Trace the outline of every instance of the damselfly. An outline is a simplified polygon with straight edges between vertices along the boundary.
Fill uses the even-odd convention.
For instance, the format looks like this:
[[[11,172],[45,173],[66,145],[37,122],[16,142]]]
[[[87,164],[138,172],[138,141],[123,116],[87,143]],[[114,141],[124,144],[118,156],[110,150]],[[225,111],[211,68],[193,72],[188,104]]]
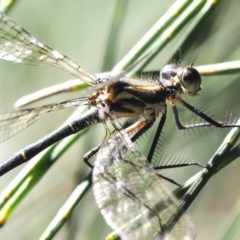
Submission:
[[[48,65],[57,67],[66,71],[90,85],[95,86],[100,89],[87,98],[80,98],[67,101],[57,104],[51,104],[39,108],[19,110],[1,115],[1,123],[2,141],[10,137],[31,124],[49,112],[72,106],[87,105],[92,106],[92,109],[84,115],[64,125],[48,136],[29,146],[2,162],[0,166],[0,176],[17,166],[30,159],[43,150],[65,137],[75,133],[91,125],[106,121],[106,116],[102,108],[103,101],[107,105],[111,112],[115,117],[120,118],[122,117],[135,118],[142,116],[144,120],[138,120],[132,125],[131,132],[135,132],[133,139],[134,140],[140,136],[150,128],[160,113],[162,115],[158,130],[153,141],[152,147],[147,158],[151,162],[155,147],[166,119],[166,100],[168,100],[173,110],[176,124],[179,129],[189,129],[197,127],[213,126],[221,128],[226,128],[238,126],[233,123],[227,122],[217,122],[196,108],[181,99],[180,94],[186,94],[194,97],[201,88],[201,78],[197,70],[192,67],[185,68],[175,65],[168,65],[162,69],[159,80],[155,80],[143,81],[139,79],[132,79],[123,77],[135,66],[133,66],[116,76],[110,76],[103,79],[99,78],[57,51],[50,48],[44,45],[28,33],[17,24],[5,15],[1,13],[0,24],[1,58],[10,61],[34,65]],[[199,123],[184,126],[180,121],[177,108],[177,103],[182,105],[206,121],[205,123]]]
[[[200,88],[200,81],[197,75],[196,81],[196,85],[189,85],[184,82],[184,70],[175,66],[167,66],[162,72],[162,81],[160,85],[153,81],[149,81],[147,85],[141,81],[118,77],[114,79],[120,80],[113,83],[110,76],[107,83],[103,83],[102,88],[97,93],[92,95],[89,99],[84,99],[89,101],[90,105],[97,106],[98,111],[91,113],[89,119],[81,119],[84,127],[92,123],[100,122],[107,119],[103,112],[101,111],[103,102],[110,106],[111,112],[118,117],[124,117],[128,114],[129,117],[134,117],[144,113],[144,119],[139,123],[142,131],[137,132],[136,138],[149,128],[157,115],[158,111],[163,114],[162,125],[164,124],[165,113],[166,109],[165,102],[167,98],[172,103],[173,109],[175,109],[175,101],[177,100],[194,112],[197,113],[206,120],[211,122],[195,126],[208,126],[211,124],[221,127],[231,127],[235,124],[225,123],[218,123],[209,118],[204,114],[193,108],[179,98],[176,98],[176,90],[182,93],[195,94]],[[102,82],[102,79],[98,79],[93,75],[83,69],[79,69],[78,66],[69,62],[67,58],[57,52],[50,49],[44,49],[43,45],[37,43],[37,48],[43,50],[49,50],[48,54],[40,54],[36,63],[32,55],[32,50],[21,52],[22,45],[20,43],[20,51],[18,44],[12,44],[8,39],[5,48],[3,48],[3,58],[10,60],[23,62],[26,60],[38,65],[40,60],[46,64],[53,60],[49,65],[56,65],[68,71],[74,75],[83,77],[90,85],[95,85],[96,82]],[[48,106],[47,111],[51,111],[54,108],[58,109],[72,105],[72,106],[79,105],[79,100],[75,101],[68,101],[61,104]],[[37,114],[35,109],[30,111],[31,112],[22,110],[18,113],[30,114],[35,112],[38,117],[39,117],[46,112],[40,108]],[[22,151],[17,157],[22,158],[28,158],[26,150]],[[153,98],[151,98],[149,103],[144,93],[153,93]],[[184,127],[180,124],[176,110],[174,110],[176,118],[179,127]],[[15,47],[13,54],[8,54],[8,46],[11,50],[13,46]],[[31,37],[30,46],[31,46],[33,42],[38,43]],[[148,158],[150,160],[154,150],[154,148],[150,153]],[[73,130],[74,126],[69,124],[70,130]],[[16,57],[15,52],[21,53]],[[114,98],[110,99],[113,92]],[[134,107],[129,108],[134,102]],[[134,128],[131,130],[138,130],[138,128]],[[22,53],[27,55],[23,57]],[[51,53],[51,59],[48,58]],[[157,103],[157,106],[151,106]],[[159,92],[160,97],[156,93]],[[86,121],[88,121],[86,125],[84,125]],[[118,90],[120,86],[121,91]],[[180,87],[175,89],[176,86]],[[56,59],[58,63],[55,62]],[[11,134],[16,132],[11,132]]]

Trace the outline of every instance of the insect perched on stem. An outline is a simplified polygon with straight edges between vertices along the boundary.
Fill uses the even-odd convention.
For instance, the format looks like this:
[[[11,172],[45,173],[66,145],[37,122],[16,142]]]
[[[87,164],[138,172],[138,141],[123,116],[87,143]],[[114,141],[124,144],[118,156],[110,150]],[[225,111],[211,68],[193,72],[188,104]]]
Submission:
[[[165,223],[174,213],[177,208],[178,204],[172,195],[164,189],[156,172],[151,168],[147,162],[152,160],[156,145],[166,120],[167,100],[173,109],[176,124],[179,129],[188,129],[198,127],[213,126],[221,128],[240,127],[232,122],[218,122],[180,98],[180,94],[186,94],[194,97],[201,89],[201,78],[197,70],[192,66],[185,68],[174,65],[167,65],[162,70],[159,79],[146,81],[124,77],[136,64],[117,76],[110,76],[103,79],[97,77],[58,52],[42,44],[5,15],[1,15],[0,55],[2,59],[9,60],[14,62],[35,65],[49,65],[63,69],[91,86],[96,87],[96,91],[89,97],[70,100],[57,104],[52,104],[37,108],[19,110],[1,115],[0,129],[3,133],[2,140],[6,139],[28,126],[49,112],[72,106],[88,105],[92,108],[84,115],[78,117],[72,121],[65,124],[55,131],[42,139],[18,152],[3,162],[0,166],[0,175],[4,174],[15,167],[30,159],[43,150],[65,137],[75,133],[91,125],[98,123],[111,123],[122,117],[138,119],[131,126],[124,130],[113,124],[115,133],[110,135],[110,139],[97,148],[93,154],[97,154],[96,158],[95,179],[96,199],[108,223],[115,228],[121,224],[126,223],[121,221],[115,223],[116,217],[112,221],[114,210],[119,211],[119,207],[123,208],[120,212],[127,215],[127,222],[141,214],[142,208],[149,210],[146,219],[154,219],[156,223],[150,223],[146,220],[137,226],[143,227],[143,233],[139,230],[137,234],[145,234],[144,237],[164,236],[168,233],[168,229],[164,229]],[[160,114],[161,116],[158,129],[153,140],[152,146],[146,159],[133,147],[132,143],[151,127]],[[180,120],[177,109],[177,104],[181,104],[204,120],[206,122],[190,125],[183,125]],[[114,200],[113,208],[109,211],[100,199],[98,191],[104,183],[110,183],[110,194],[121,193]],[[152,178],[152,190],[144,189],[137,193],[137,188],[131,188],[132,180],[131,172],[138,177],[147,180]],[[119,235],[129,238],[129,232],[134,232],[136,224],[133,229],[120,230]],[[138,211],[135,216],[128,214],[129,209],[125,214],[123,210],[137,206]],[[184,235],[187,229],[192,227],[189,223],[184,223],[180,229]],[[153,196],[158,186],[160,190],[156,202],[152,203]],[[125,166],[120,166],[127,164],[131,167],[124,173]],[[113,201],[109,196],[107,203],[108,207],[112,206],[108,201]],[[102,187],[103,192],[101,198],[105,191],[108,191],[108,187]],[[168,211],[167,217],[163,214],[164,210]],[[87,162],[92,168],[94,163]],[[154,226],[150,234],[148,229]],[[123,180],[119,180],[124,172]],[[126,200],[123,205],[122,198]],[[134,185],[138,186],[138,180]],[[88,155],[85,160],[89,160]],[[180,227],[180,223],[175,226]],[[117,164],[118,168],[113,166]],[[156,212],[160,209],[160,213]]]

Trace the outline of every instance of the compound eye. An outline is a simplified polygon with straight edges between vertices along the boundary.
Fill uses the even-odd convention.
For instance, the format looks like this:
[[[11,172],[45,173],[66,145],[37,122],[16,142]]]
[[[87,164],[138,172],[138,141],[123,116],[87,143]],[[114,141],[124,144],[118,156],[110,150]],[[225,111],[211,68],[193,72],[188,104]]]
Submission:
[[[195,68],[191,67],[188,67],[184,69],[181,76],[181,82],[185,89],[189,92],[193,93],[197,92],[201,90],[201,77],[199,73]]]

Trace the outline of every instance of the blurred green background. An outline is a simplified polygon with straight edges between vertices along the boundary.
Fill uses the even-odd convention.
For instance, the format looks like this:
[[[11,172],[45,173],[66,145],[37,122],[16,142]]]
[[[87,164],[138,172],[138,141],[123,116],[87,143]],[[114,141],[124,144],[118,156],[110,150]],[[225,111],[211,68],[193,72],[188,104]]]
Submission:
[[[58,50],[94,73],[100,72],[103,60],[110,25],[113,1],[84,1],[44,0],[38,1],[22,0],[8,14],[39,40],[49,46]],[[17,209],[5,226],[0,231],[0,239],[18,239],[31,240],[39,237],[55,214],[74,188],[78,175],[83,178],[89,170],[82,161],[82,155],[100,142],[104,136],[104,128],[100,128],[102,132],[102,136],[94,131],[94,127],[87,137],[76,143],[53,167],[38,185]],[[182,59],[189,65],[198,54],[195,64],[202,65],[236,60],[240,60],[240,24],[239,17],[240,1],[222,1],[214,12],[198,33],[195,43],[189,46],[189,52],[182,52]],[[197,227],[197,240],[206,239],[219,239],[220,232],[227,224],[229,215],[240,197],[239,178],[240,162],[236,161],[215,176],[203,190],[188,211]],[[42,88],[65,81],[72,77],[60,70],[48,67],[31,67],[0,61],[0,107],[1,111],[13,109],[14,102],[22,96]],[[227,131],[213,128],[199,131],[180,132],[176,129],[170,108],[169,108],[167,125],[164,130],[164,155],[176,157],[191,158],[204,164],[208,161],[226,135]],[[151,0],[147,1],[133,0],[128,2],[124,15],[117,51],[113,54],[114,58],[112,66],[117,63],[164,13],[174,1],[163,1]],[[184,97],[187,102],[197,107],[207,107],[214,114],[216,119],[225,119],[226,112],[234,114],[232,119],[240,117],[239,101],[240,74],[203,78],[202,90],[197,98]],[[54,239],[103,239],[111,231],[102,218],[94,201],[91,190],[77,208],[72,227],[65,226]],[[23,132],[1,144],[0,159],[2,160],[18,150],[45,135],[63,123],[73,110],[69,109],[50,114]],[[168,61],[174,47],[178,41],[178,37],[148,66],[147,70],[159,70]],[[183,183],[198,170],[197,168],[176,170],[166,174]],[[79,96],[75,94],[66,94],[39,102],[37,106],[47,103],[61,101]],[[2,177],[0,184],[2,190],[20,170],[20,167]],[[186,111],[182,113],[191,120],[193,116]],[[75,238],[71,236],[76,231]]]

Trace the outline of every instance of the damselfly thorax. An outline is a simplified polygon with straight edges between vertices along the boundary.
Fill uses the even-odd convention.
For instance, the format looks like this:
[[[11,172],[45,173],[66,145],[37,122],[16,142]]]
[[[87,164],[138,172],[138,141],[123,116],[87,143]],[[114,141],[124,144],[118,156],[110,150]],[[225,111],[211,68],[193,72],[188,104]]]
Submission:
[[[167,108],[166,104],[167,100],[175,106],[180,94],[187,94],[193,96],[197,95],[197,92],[201,90],[200,86],[201,84],[201,76],[195,68],[191,67],[186,68],[173,64],[171,65],[167,65],[161,70],[159,79],[145,79],[129,78],[125,77],[118,80],[118,82],[111,85],[111,78],[104,80],[104,86],[100,89],[92,94],[88,99],[89,105],[95,106],[101,109],[103,102],[108,105],[108,109],[118,118],[124,117],[131,118],[135,118],[142,116],[146,122],[151,122],[155,121],[159,114],[166,114]]]

